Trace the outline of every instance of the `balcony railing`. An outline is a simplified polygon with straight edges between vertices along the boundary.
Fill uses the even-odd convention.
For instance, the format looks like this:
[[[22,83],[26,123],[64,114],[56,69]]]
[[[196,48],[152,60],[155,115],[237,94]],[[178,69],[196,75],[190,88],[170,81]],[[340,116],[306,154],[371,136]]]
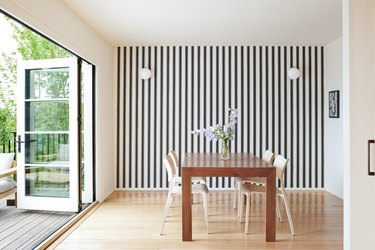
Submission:
[[[16,137],[16,132],[13,132],[13,139],[11,139],[7,142],[2,145],[0,145],[0,153],[13,153],[17,154],[17,150]]]

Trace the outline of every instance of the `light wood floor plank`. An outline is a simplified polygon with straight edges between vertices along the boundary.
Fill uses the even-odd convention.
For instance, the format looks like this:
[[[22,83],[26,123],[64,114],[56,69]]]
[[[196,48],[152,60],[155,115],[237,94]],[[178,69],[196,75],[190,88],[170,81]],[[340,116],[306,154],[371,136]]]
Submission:
[[[238,223],[237,210],[232,209],[232,192],[224,191],[211,191],[208,197],[211,234],[207,234],[204,222],[204,216],[201,202],[195,196],[193,208],[193,242],[181,242],[181,197],[174,199],[165,228],[164,235],[159,235],[162,215],[166,197],[166,192],[125,192],[119,191],[113,193],[103,204],[57,247],[57,249],[309,249],[330,250],[343,248],[343,200],[323,191],[297,191],[289,192],[289,199],[296,232],[296,236],[291,236],[284,208],[282,211],[284,222],[277,222],[277,243],[266,243],[264,234],[265,228],[265,200],[263,195],[255,195],[252,200],[249,230],[249,234],[244,236],[244,223]]]

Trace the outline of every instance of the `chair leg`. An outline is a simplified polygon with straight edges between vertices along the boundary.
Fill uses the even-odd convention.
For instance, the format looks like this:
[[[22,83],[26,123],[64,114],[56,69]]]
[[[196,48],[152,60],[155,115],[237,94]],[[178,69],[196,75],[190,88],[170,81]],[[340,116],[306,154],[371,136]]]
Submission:
[[[205,216],[205,219],[207,231],[208,235],[210,233],[209,229],[208,214],[207,196],[206,193],[202,193],[203,204]]]
[[[233,199],[233,209],[236,209],[237,203],[236,199],[237,197],[238,182],[236,180],[234,184]]]
[[[246,195],[246,213],[245,228],[245,234],[248,234],[248,230],[249,218],[250,202],[250,193],[245,193]]]
[[[283,220],[281,216],[279,201],[277,194],[276,197],[276,214],[280,221],[281,222],[283,222]]]
[[[172,197],[171,193],[168,193],[168,195],[164,210],[164,213],[162,222],[160,234],[162,235],[163,233],[164,227],[169,211],[169,209],[171,205],[173,199],[173,195]]]
[[[239,190],[240,194],[240,203],[238,205],[238,210],[239,214],[238,215],[239,219],[239,223],[242,223],[242,218],[244,203],[244,193],[241,192],[241,189]]]
[[[294,237],[295,233],[294,227],[290,211],[288,200],[285,193],[283,193],[282,196],[284,203],[288,219],[291,232],[291,233]]]

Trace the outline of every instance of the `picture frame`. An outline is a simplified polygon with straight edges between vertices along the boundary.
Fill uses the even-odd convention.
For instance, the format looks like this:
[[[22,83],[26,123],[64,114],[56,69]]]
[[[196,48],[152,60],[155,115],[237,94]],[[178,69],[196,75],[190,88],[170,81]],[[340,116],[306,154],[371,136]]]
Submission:
[[[329,113],[329,118],[340,118],[340,99],[339,90],[334,90],[336,91],[329,91],[329,102],[328,100],[329,107],[328,105],[329,109],[328,111]]]

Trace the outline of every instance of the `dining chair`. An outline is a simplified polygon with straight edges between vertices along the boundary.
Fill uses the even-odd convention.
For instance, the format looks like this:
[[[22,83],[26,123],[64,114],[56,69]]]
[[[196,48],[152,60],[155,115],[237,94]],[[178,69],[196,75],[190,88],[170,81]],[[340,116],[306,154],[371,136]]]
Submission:
[[[176,169],[176,175],[175,182],[179,184],[182,184],[182,179],[180,175],[179,177],[179,170],[178,168],[179,164],[179,160],[177,154],[175,150],[173,150],[169,153],[171,154],[175,169]],[[207,180],[206,177],[192,177],[192,182],[195,183],[199,183],[206,184]]]
[[[280,211],[278,211],[278,197],[282,198],[284,203],[291,232],[294,237],[295,233],[294,227],[291,215],[288,201],[287,196],[285,189],[284,182],[284,177],[286,168],[288,161],[287,159],[280,155],[278,155],[274,161],[273,166],[276,167],[276,177],[280,182],[281,188],[276,188],[276,200],[277,212],[281,221]],[[240,222],[242,222],[242,218],[244,201],[244,197],[246,196],[246,205],[245,234],[249,233],[248,232],[249,213],[250,207],[250,198],[252,193],[259,193],[266,194],[266,188],[265,184],[259,185],[252,183],[241,183],[240,188],[241,204],[239,209],[240,211]]]
[[[182,188],[180,183],[176,182],[176,169],[172,155],[170,152],[164,159],[164,164],[167,169],[169,185],[169,189],[167,199],[165,206],[164,211],[160,234],[163,234],[165,224],[169,211],[174,195],[182,195]],[[192,194],[201,194],[202,196],[206,227],[207,229],[207,233],[209,233],[208,213],[207,210],[207,197],[208,189],[206,184],[200,183],[192,183]]]
[[[264,184],[265,182],[265,178],[263,177],[237,177],[233,180],[235,181],[233,196],[233,207],[234,209],[237,208],[237,207],[240,202],[240,195],[239,188],[241,183],[246,182],[260,184]],[[266,150],[263,154],[263,155],[262,159],[268,163],[272,163],[274,159],[275,155],[272,151],[268,150]],[[239,211],[238,214],[239,216]]]

